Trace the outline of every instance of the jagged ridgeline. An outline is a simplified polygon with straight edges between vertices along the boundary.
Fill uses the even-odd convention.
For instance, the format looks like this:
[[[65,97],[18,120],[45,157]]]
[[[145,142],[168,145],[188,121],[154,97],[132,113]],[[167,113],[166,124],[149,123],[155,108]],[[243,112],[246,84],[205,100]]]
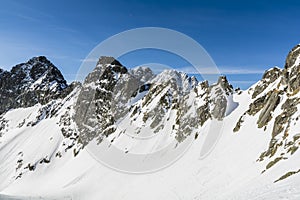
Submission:
[[[194,130],[201,126],[209,119],[213,117],[221,121],[226,114],[226,107],[233,102],[232,97],[233,89],[224,76],[220,77],[217,83],[211,86],[206,82],[199,83],[195,77],[190,77],[186,74],[172,70],[167,70],[155,76],[148,67],[141,67],[131,70],[129,70],[118,61],[111,57],[101,57],[98,62],[96,67],[87,77],[84,82],[76,103],[75,121],[78,127],[80,134],[78,141],[85,146],[92,140],[96,138],[100,142],[106,137],[114,134],[113,139],[122,133],[130,131],[133,134],[145,134],[150,131],[154,134],[160,132],[165,132],[165,134],[173,134],[179,142],[183,141],[187,136],[191,135]],[[135,127],[129,129],[126,125]]]
[[[30,191],[33,186],[45,185],[45,190],[49,187],[54,191],[63,190],[67,192],[83,188],[86,194],[94,194],[93,188],[104,188],[94,195],[110,197],[112,190],[106,188],[108,180],[113,180],[132,194],[136,194],[136,186],[153,182],[150,186],[157,185],[157,174],[148,175],[136,182],[136,176],[130,181],[130,175],[120,176],[116,171],[96,166],[96,162],[84,148],[93,140],[108,149],[116,146],[121,154],[128,157],[141,152],[146,154],[161,148],[174,141],[169,149],[178,150],[189,138],[193,142],[185,155],[170,167],[160,172],[170,185],[190,199],[203,198],[204,192],[208,191],[207,199],[214,199],[217,188],[222,195],[232,188],[247,196],[253,191],[248,188],[265,188],[269,192],[281,184],[292,185],[291,189],[299,188],[298,179],[300,168],[298,163],[300,140],[300,44],[288,53],[284,69],[274,68],[266,71],[261,80],[245,91],[233,89],[225,76],[220,76],[214,85],[206,81],[198,82],[196,78],[174,70],[167,70],[155,75],[149,67],[127,68],[113,57],[100,57],[98,62],[82,83],[75,82],[68,85],[59,69],[43,56],[32,58],[27,62],[14,66],[10,71],[0,70],[0,192],[7,188],[15,192],[15,188]],[[199,153],[209,135],[216,120],[222,121],[222,134],[213,150],[205,160],[199,160]],[[173,181],[174,174],[181,171],[185,173],[178,173],[179,179]],[[238,199],[250,199],[237,196],[229,196]],[[111,145],[105,146],[104,140],[108,141]],[[69,174],[62,180],[59,176]],[[150,193],[160,193],[156,189]],[[87,184],[96,186],[86,188]],[[285,186],[283,190],[292,191]],[[186,189],[182,184],[187,185]]]
[[[262,153],[257,161],[263,161],[268,158],[274,159],[266,166],[266,170],[273,166],[280,161],[286,159],[297,151],[300,145],[300,131],[297,127],[299,118],[300,92],[299,94],[300,86],[300,45],[296,45],[289,53],[286,59],[284,68],[282,69],[276,67],[266,71],[260,81],[249,89],[249,93],[252,94],[252,101],[249,106],[249,108],[240,118],[234,129],[234,133],[243,129],[243,123],[251,116],[257,116],[257,127],[262,128],[266,131],[271,128],[271,138],[268,149]]]
[[[59,70],[44,56],[31,58],[28,62],[16,65],[9,71],[0,70],[0,88],[1,92],[0,103],[0,115],[11,109],[29,107],[38,104],[44,105],[36,121],[28,124],[34,125],[43,119],[45,112],[55,114],[61,106],[54,100],[66,98],[74,89],[80,87],[75,105],[74,112],[68,111],[63,115],[62,119],[68,118],[68,121],[74,121],[77,128],[72,130],[64,126],[61,130],[64,136],[74,135],[77,144],[87,145],[91,140],[96,139],[100,142],[114,132],[116,136],[127,131],[123,128],[117,128],[117,123],[126,126],[127,121],[135,127],[129,131],[134,134],[139,134],[149,130],[153,133],[164,132],[171,134],[180,142],[193,133],[198,134],[195,129],[203,125],[209,119],[214,118],[221,120],[229,113],[228,106],[232,109],[232,99],[233,89],[224,76],[220,77],[217,83],[210,86],[207,81],[199,83],[195,77],[190,77],[186,74],[172,70],[168,70],[156,75],[147,67],[140,67],[129,70],[113,57],[101,57],[93,71],[87,76],[82,86],[78,83],[68,84]],[[53,116],[47,114],[46,117]]]
[[[44,56],[36,57],[29,60],[28,62],[19,64],[13,67],[10,71],[0,70],[0,90],[1,94],[0,99],[0,114],[4,113],[10,109],[22,107],[29,107],[34,105],[38,103],[45,104],[54,99],[59,98],[66,96],[67,95],[63,92],[68,90],[68,86],[66,81],[60,71]]]

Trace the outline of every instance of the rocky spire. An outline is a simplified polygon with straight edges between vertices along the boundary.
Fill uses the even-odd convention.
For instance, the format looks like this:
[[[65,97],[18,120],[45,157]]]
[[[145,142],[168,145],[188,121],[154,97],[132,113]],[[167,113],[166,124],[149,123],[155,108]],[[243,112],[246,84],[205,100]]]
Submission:
[[[287,69],[291,68],[292,67],[296,64],[296,61],[298,61],[297,65],[298,64],[299,66],[299,62],[300,48],[300,44],[299,44],[294,47],[292,49],[288,54],[286,60],[284,68]]]
[[[285,68],[284,66],[283,75],[283,83],[287,84],[288,89],[287,87],[289,93],[294,94],[299,92],[300,88],[300,45],[297,45],[290,51],[286,59]]]

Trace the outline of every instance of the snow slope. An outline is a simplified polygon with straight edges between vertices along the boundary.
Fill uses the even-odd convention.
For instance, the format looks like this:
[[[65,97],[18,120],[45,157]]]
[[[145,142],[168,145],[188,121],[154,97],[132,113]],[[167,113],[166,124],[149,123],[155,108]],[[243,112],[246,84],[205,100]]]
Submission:
[[[176,118],[181,116],[181,122],[190,119],[187,124],[191,127],[198,118],[198,108],[208,108],[209,112],[201,112],[208,115],[216,108],[221,108],[222,113],[221,120],[211,115],[201,126],[197,123],[190,133],[182,137],[184,142],[188,140],[192,143],[179,158],[167,166],[148,173],[126,173],[113,169],[98,161],[94,154],[78,141],[78,128],[74,120],[79,98],[83,89],[79,85],[66,97],[53,100],[44,105],[38,104],[32,107],[12,109],[0,116],[0,199],[122,199],[126,200],[139,199],[151,200],[156,199],[172,200],[179,199],[209,200],[214,199],[281,199],[298,200],[300,196],[300,175],[296,173],[279,181],[282,176],[289,172],[299,171],[300,152],[295,148],[300,144],[298,138],[300,123],[295,120],[300,114],[299,108],[291,117],[293,123],[289,123],[288,136],[282,131],[275,136],[272,135],[276,117],[283,112],[282,106],[287,99],[298,98],[298,93],[293,96],[284,92],[284,85],[281,81],[283,76],[267,77],[245,91],[233,92],[224,79],[218,84],[211,86],[193,81],[184,75],[174,71],[166,71],[155,77],[151,74],[143,74],[149,68],[141,68],[130,72],[118,73],[115,68],[111,75],[127,87],[126,80],[133,80],[138,76],[143,77],[139,91],[136,95],[124,99],[126,107],[132,107],[113,124],[118,128],[105,138],[122,151],[125,158],[135,153],[148,154],[176,141],[176,145],[164,153],[169,153],[181,147],[185,143],[178,140]],[[258,122],[266,110],[264,106],[269,105],[272,99],[263,104],[257,104],[257,99],[273,94],[275,90],[283,91],[278,104],[270,113],[271,117],[261,128]],[[171,109],[172,105],[177,105],[175,100],[182,91],[184,95],[183,102],[187,105],[183,114],[179,116],[180,109]],[[107,89],[105,84],[111,84],[105,75],[106,79],[83,87],[92,89],[100,86]],[[270,145],[275,138],[278,145],[273,156],[261,156],[268,149],[272,149]],[[211,141],[215,143],[208,153],[203,153],[203,148],[213,136],[218,136]],[[156,111],[153,117],[145,120],[144,115],[152,110]],[[144,140],[136,140],[129,134],[139,134]],[[152,126],[158,113],[157,109],[161,112],[160,120]],[[112,67],[108,66],[102,71],[117,67],[120,63],[115,63]],[[256,114],[246,111],[253,105]],[[220,135],[211,135],[216,127]],[[159,158],[162,162],[167,154],[161,154]],[[283,156],[278,162],[272,163],[278,156]],[[234,131],[239,121],[240,126],[238,131]],[[293,145],[283,144],[293,140]],[[220,105],[225,102],[225,111]],[[143,165],[141,159],[136,165]],[[108,151],[111,146],[103,147]],[[118,90],[117,96],[124,90]],[[288,148],[296,150],[291,153]],[[105,94],[112,92],[107,90]]]
[[[21,178],[7,184],[1,183],[1,190],[3,194],[29,196],[69,196],[74,199],[184,199],[298,199],[300,194],[299,177],[295,176],[274,184],[275,180],[282,174],[291,169],[297,169],[300,154],[296,154],[284,164],[275,167],[267,173],[261,174],[265,164],[256,162],[260,154],[266,147],[270,138],[269,134],[259,129],[253,130],[254,119],[244,124],[245,131],[238,134],[232,132],[233,126],[232,121],[236,121],[245,108],[239,107],[230,114],[225,119],[221,137],[212,153],[204,159],[199,159],[201,142],[205,136],[205,129],[193,143],[190,149],[175,163],[167,168],[154,173],[137,175],[122,173],[111,169],[97,162],[87,151],[83,150],[74,158],[72,152],[68,151],[63,157],[51,159],[51,163],[40,164],[34,172],[28,171]],[[16,154],[19,150],[23,150],[23,160],[34,160],[40,157],[51,156],[62,143],[63,139],[56,125],[55,119],[41,121],[34,130],[20,128],[14,131],[9,131],[1,139],[1,156],[6,155],[1,162],[1,180],[6,180],[14,176],[13,171],[8,171],[3,167],[12,168],[12,160],[16,159]],[[242,102],[249,102],[250,98],[246,91],[243,95],[235,96],[235,101]],[[34,107],[20,110],[17,112],[24,114],[24,119],[38,108]],[[6,119],[16,118],[16,111],[11,111],[5,115]],[[19,121],[23,118],[18,113]]]

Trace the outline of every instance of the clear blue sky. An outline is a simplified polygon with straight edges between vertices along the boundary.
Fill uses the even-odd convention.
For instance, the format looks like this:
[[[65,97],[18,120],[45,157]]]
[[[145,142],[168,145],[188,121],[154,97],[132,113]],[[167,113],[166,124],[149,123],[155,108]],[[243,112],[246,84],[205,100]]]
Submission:
[[[73,80],[82,60],[100,42],[113,35],[126,30],[134,28],[152,26],[170,28],[184,33],[198,41],[209,53],[223,73],[228,75],[235,86],[247,87],[261,76],[261,72],[275,65],[283,67],[285,58],[288,52],[292,47],[300,42],[300,1],[199,1],[156,0],[158,1],[126,0],[77,1],[79,0],[61,1],[55,0],[49,1],[27,0],[2,0],[0,10],[0,68],[9,69],[15,64],[26,61],[33,56],[46,55],[63,73],[69,81]],[[160,62],[180,68],[180,61],[170,59],[165,55],[149,51],[151,52],[138,52],[129,54],[120,60],[123,64],[130,67],[145,63]],[[166,62],[172,60],[171,64]]]

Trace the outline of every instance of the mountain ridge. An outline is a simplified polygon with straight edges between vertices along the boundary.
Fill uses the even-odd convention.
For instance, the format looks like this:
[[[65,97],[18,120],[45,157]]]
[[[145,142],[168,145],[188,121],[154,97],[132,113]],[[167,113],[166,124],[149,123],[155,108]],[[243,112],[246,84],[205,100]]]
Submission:
[[[284,69],[272,68],[264,73],[261,80],[245,91],[234,90],[225,76],[221,76],[215,84],[209,85],[207,81],[199,82],[194,78],[175,71],[165,71],[158,75],[154,75],[150,68],[142,67],[129,70],[113,57],[100,57],[95,69],[88,75],[83,83],[73,83],[67,86],[63,77],[45,57],[38,57],[15,67],[12,74],[17,74],[20,69],[31,71],[34,66],[40,65],[54,69],[54,73],[50,73],[46,70],[33,70],[36,76],[19,75],[20,83],[24,83],[27,91],[39,91],[46,95],[27,104],[13,105],[3,108],[0,117],[0,177],[3,181],[0,185],[0,193],[13,194],[21,194],[26,190],[25,194],[32,195],[73,192],[79,198],[97,199],[101,196],[111,198],[115,195],[132,199],[136,186],[141,192],[149,195],[144,198],[159,197],[166,191],[171,194],[163,199],[174,199],[172,187],[181,192],[183,199],[254,199],[262,195],[274,199],[276,191],[280,191],[282,185],[290,191],[299,189],[297,180],[300,138],[299,134],[300,100],[299,88],[300,46],[298,45],[289,52]],[[173,165],[156,173],[138,176],[122,174],[98,164],[86,149],[90,142],[96,140],[99,146],[105,140],[110,142],[111,146],[116,146],[124,156],[143,152],[146,155],[168,145],[171,140],[175,145],[168,151],[173,152],[189,138],[193,138],[193,143],[187,153]],[[199,148],[208,136],[208,129],[218,122],[224,123],[221,130],[222,134],[213,150],[205,160],[199,160]],[[125,190],[112,190],[113,185],[105,183],[111,179],[118,180],[114,183]],[[58,88],[53,91],[50,89],[52,80],[56,81]],[[145,186],[156,186],[150,195]],[[158,177],[164,177],[166,184],[159,183]],[[0,92],[9,90],[0,83]],[[274,195],[271,190],[262,194],[265,188],[275,189]],[[40,187],[36,192],[29,190],[29,187]],[[136,137],[147,138],[147,140],[136,140]],[[49,93],[42,92],[44,85]],[[43,182],[46,178],[53,182],[49,183]],[[37,93],[33,93],[33,97],[40,97]],[[55,79],[50,75],[56,75],[60,78]],[[105,188],[98,192],[97,187]],[[222,198],[216,194],[225,194]],[[297,199],[297,191],[293,199]],[[59,176],[66,177],[64,181]],[[92,184],[96,186],[85,187]],[[186,173],[175,173],[179,171]]]
[[[60,95],[63,90],[68,87],[67,83],[60,71],[44,56],[40,56],[31,58],[28,62],[19,64],[15,66],[9,71],[4,71],[1,73],[0,86],[1,95],[0,100],[0,114],[12,108],[25,107],[33,106],[37,103],[41,103],[44,104],[55,98]]]

